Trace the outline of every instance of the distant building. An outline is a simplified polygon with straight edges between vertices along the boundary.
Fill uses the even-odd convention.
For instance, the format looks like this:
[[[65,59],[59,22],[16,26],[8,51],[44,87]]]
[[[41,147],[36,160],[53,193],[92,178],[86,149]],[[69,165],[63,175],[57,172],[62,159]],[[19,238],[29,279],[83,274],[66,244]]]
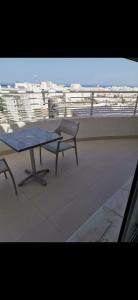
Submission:
[[[82,89],[82,86],[78,83],[74,84],[71,84],[70,86],[70,90],[76,90],[74,91]]]
[[[30,83],[25,82],[23,83],[15,83],[15,88],[18,89],[22,89],[32,91],[32,84]]]

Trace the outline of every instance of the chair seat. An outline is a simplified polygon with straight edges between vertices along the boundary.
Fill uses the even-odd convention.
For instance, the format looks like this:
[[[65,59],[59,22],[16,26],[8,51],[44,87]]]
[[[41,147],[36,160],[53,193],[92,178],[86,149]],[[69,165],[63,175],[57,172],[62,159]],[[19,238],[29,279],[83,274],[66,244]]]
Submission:
[[[57,146],[58,142],[51,142],[53,143],[46,144],[42,146],[42,147],[51,152],[56,153],[57,151]],[[62,142],[61,144],[60,142],[59,152],[61,152],[69,149],[74,148],[74,146],[70,144]]]
[[[1,159],[0,160],[0,173],[2,173],[8,170],[6,165],[4,161]]]

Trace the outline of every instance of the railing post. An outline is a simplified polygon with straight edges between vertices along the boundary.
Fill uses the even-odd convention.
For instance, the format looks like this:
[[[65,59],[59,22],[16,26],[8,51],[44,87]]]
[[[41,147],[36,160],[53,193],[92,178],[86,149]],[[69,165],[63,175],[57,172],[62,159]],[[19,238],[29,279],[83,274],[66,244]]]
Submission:
[[[137,95],[135,104],[134,113],[134,117],[136,114],[138,102],[138,93]]]
[[[66,102],[66,93],[63,93],[63,99],[65,107],[64,108],[64,117],[67,117],[67,113]]]
[[[44,108],[42,111],[42,115],[44,119],[48,116],[47,115],[49,116],[49,112],[48,108]],[[42,93],[43,104],[45,107],[46,103],[46,95],[44,89],[42,89],[41,93]]]
[[[93,115],[93,111],[94,97],[94,92],[92,92],[90,98],[91,102],[90,115],[91,117]]]
[[[45,93],[43,88],[42,91],[42,95],[43,101],[43,105],[45,105]]]

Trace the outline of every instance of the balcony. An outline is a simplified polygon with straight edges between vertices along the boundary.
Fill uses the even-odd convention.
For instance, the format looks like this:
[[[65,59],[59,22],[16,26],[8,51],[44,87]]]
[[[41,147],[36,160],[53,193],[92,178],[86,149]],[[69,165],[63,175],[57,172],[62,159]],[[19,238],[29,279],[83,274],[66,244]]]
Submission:
[[[92,215],[133,175],[137,160],[138,139],[135,138],[131,139],[125,139],[82,141],[78,141],[79,166],[75,166],[75,161],[74,152],[65,153],[65,158],[60,157],[59,162],[59,170],[57,178],[54,175],[54,158],[52,154],[43,150],[43,166],[49,167],[51,171],[47,176],[47,186],[40,186],[34,182],[30,182],[22,187],[18,188],[19,194],[16,198],[10,179],[6,180],[1,174],[0,185],[0,241],[28,241],[63,242],[68,240],[87,220]],[[30,164],[29,154],[27,150],[26,152],[9,154],[5,156],[13,172],[17,184],[24,176],[24,168]],[[36,149],[35,154],[38,168],[40,168],[39,162],[38,149]]]
[[[78,146],[79,166],[75,166],[75,157],[73,151],[66,152],[64,158],[60,155],[58,177],[54,176],[54,162],[55,156],[43,150],[43,167],[47,167],[51,170],[47,177],[47,186],[40,186],[33,182],[29,182],[22,187],[18,187],[19,194],[16,198],[10,178],[7,181],[2,174],[0,178],[0,241],[17,241],[64,242],[69,240],[89,219],[93,215],[133,176],[137,162],[138,134],[137,101],[133,106],[131,112],[117,115],[115,114],[110,116],[106,114],[100,113],[97,115],[93,114],[90,116],[76,117],[80,122],[80,128],[78,136]],[[37,118],[30,121],[23,117],[19,120],[14,121],[9,119],[7,114],[6,122],[1,121],[0,128],[1,131],[8,132],[22,128],[38,126],[52,131],[60,123],[60,118],[56,117],[51,119],[43,117]],[[14,175],[17,185],[24,177],[24,169],[30,165],[30,159],[28,151],[17,153],[13,153],[10,148],[0,142],[1,154],[5,156]],[[41,168],[39,164],[39,160],[38,149],[35,149],[35,153],[37,168]],[[23,116],[21,113],[17,115]]]

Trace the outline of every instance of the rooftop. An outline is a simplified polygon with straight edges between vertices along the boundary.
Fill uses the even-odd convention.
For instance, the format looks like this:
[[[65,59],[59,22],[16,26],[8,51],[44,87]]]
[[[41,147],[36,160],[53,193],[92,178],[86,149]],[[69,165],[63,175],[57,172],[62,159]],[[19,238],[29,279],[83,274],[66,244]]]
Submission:
[[[37,168],[41,169],[46,166],[50,168],[50,172],[47,176],[47,186],[42,186],[33,182],[29,182],[22,187],[18,188],[19,193],[18,197],[15,196],[10,177],[7,181],[3,175],[0,176],[0,241],[18,241],[51,242],[63,242],[69,240],[72,235],[102,206],[125,184],[134,173],[137,161],[138,138],[122,138],[120,139],[95,140],[89,141],[78,141],[79,166],[77,167],[75,163],[75,156],[73,150],[66,152],[64,158],[60,155],[59,162],[58,177],[54,176],[54,162],[55,156],[52,154],[43,150],[43,165],[40,167],[39,162],[38,149],[35,149]],[[5,156],[14,175],[17,185],[24,177],[24,169],[30,165],[29,151],[18,153],[13,153]]]

